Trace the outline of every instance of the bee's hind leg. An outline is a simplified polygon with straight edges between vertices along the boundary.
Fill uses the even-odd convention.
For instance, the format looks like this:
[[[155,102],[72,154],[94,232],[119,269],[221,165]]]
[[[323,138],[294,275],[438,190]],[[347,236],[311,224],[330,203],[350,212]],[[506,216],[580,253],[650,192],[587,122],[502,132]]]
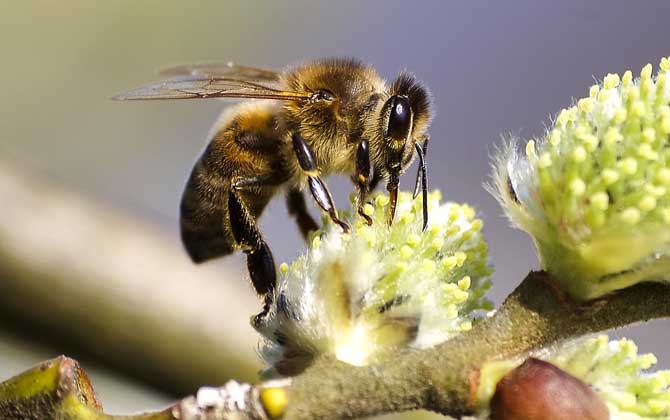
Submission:
[[[253,218],[239,196],[237,191],[234,187],[229,195],[228,206],[231,229],[234,239],[242,248],[247,257],[247,266],[252,283],[257,293],[265,298],[263,311],[256,316],[256,321],[262,318],[269,310],[273,293],[277,282],[275,265],[273,257],[269,247],[262,237]]]
[[[294,217],[304,240],[307,241],[310,232],[318,230],[319,228],[318,224],[309,213],[307,209],[304,194],[299,189],[290,189],[286,195],[286,202],[289,214]]]

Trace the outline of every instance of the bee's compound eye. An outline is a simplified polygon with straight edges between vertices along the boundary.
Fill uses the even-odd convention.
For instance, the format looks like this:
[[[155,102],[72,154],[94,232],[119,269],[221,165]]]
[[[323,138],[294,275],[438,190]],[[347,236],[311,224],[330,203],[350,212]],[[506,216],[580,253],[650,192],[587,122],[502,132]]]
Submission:
[[[312,96],[312,101],[331,101],[335,99],[335,95],[331,92],[325,89],[323,89],[316,91]]]
[[[387,132],[387,136],[397,140],[405,139],[409,134],[411,122],[411,110],[409,102],[407,98],[403,96],[394,95],[387,101],[390,105],[390,111]]]

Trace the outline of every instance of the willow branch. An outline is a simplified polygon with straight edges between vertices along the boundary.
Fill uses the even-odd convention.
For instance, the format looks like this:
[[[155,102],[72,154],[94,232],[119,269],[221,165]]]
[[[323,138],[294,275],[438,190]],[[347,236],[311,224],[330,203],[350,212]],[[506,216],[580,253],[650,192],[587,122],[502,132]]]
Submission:
[[[479,369],[486,361],[521,355],[562,340],[652,319],[670,316],[670,287],[666,284],[642,284],[618,292],[603,299],[579,306],[565,299],[543,272],[530,274],[506,300],[494,316],[487,318],[472,329],[438,346],[426,350],[388,355],[386,359],[368,367],[355,367],[327,358],[321,358],[289,384],[266,383],[254,386],[232,382],[221,388],[201,388],[197,395],[182,399],[163,411],[123,417],[103,414],[85,379],[71,360],[62,358],[47,363],[0,385],[0,414],[5,418],[21,418],[29,416],[83,420],[200,420],[215,419],[264,420],[284,414],[284,419],[349,419],[414,409],[426,409],[457,417],[472,413]],[[266,390],[275,388],[287,396],[288,406],[284,413],[284,397],[272,407],[261,396]],[[279,407],[281,412],[272,414]]]
[[[289,391],[289,404],[285,419],[330,419],[357,418],[386,413],[417,409],[426,409],[455,417],[471,413],[474,408],[474,392],[477,384],[479,367],[486,361],[523,354],[558,341],[652,319],[670,316],[670,287],[665,284],[642,284],[613,294],[603,299],[579,306],[572,303],[559,293],[544,273],[529,273],[521,284],[505,301],[495,315],[482,321],[470,331],[431,349],[389,356],[388,360],[369,367],[353,367],[337,361],[321,359],[301,375],[295,378]]]
[[[0,198],[2,205],[0,230],[0,316],[23,330],[50,337],[69,351],[84,352],[161,388],[182,395],[206,383],[222,383],[231,377],[253,381],[259,365],[252,350],[257,342],[257,336],[249,326],[247,316],[259,308],[259,304],[247,289],[246,282],[211,266],[195,266],[188,258],[176,240],[134,220],[129,216],[110,210],[0,161]]]

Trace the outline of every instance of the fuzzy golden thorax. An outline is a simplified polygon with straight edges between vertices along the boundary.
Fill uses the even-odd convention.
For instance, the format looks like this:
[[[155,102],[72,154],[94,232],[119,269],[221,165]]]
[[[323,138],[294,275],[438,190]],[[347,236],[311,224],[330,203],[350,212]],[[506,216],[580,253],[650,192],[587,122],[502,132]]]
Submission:
[[[353,59],[325,59],[304,64],[286,72],[282,82],[283,87],[290,91],[311,95],[312,99],[305,101],[286,102],[284,106],[284,122],[288,131],[298,131],[312,147],[320,168],[325,172],[336,171],[348,171],[353,163],[354,151],[362,130],[360,117],[367,104],[376,93],[382,91],[384,87],[383,82],[374,69]]]

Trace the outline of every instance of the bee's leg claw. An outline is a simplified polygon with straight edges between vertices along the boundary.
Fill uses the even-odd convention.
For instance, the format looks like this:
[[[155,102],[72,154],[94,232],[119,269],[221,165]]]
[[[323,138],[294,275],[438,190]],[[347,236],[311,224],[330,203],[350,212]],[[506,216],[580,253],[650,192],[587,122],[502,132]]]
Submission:
[[[350,231],[350,226],[346,223],[337,218],[332,218],[332,215],[331,217],[332,219],[334,223],[335,223],[341,227],[344,233],[349,233]]]
[[[256,328],[262,325],[265,318],[269,314],[272,302],[272,298],[270,294],[265,295],[263,310],[259,313],[253,317],[252,326]]]
[[[358,210],[358,212],[359,216],[363,218],[368,226],[370,226],[373,224],[373,220],[371,217],[364,213],[363,208],[363,207],[359,205]]]

